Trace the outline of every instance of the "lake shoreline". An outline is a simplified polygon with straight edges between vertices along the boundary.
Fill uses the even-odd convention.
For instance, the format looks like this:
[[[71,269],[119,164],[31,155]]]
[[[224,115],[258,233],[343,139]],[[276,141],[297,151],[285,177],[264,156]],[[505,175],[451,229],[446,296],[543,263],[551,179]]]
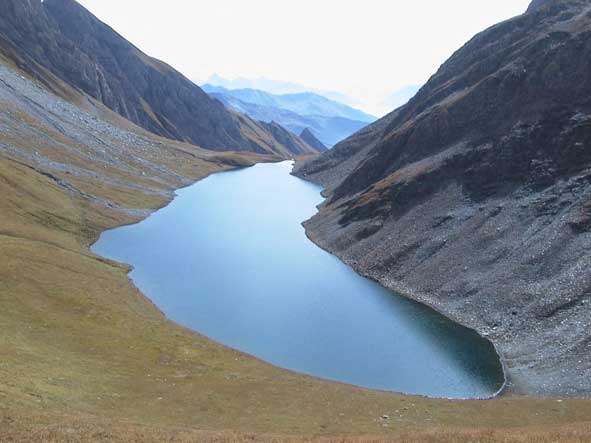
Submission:
[[[523,386],[523,382],[519,382],[512,376],[508,366],[508,362],[500,348],[499,343],[491,338],[486,331],[469,325],[469,318],[462,316],[459,312],[451,311],[439,305],[431,298],[420,294],[400,282],[389,281],[388,284],[370,273],[365,271],[358,266],[356,262],[333,250],[322,241],[310,224],[311,218],[302,223],[308,238],[320,248],[337,257],[355,272],[360,275],[377,283],[386,289],[394,292],[413,301],[421,304],[433,310],[453,322],[474,332],[492,345],[502,366],[504,383],[497,393],[482,400],[488,400],[504,396],[523,395],[541,398],[554,398],[550,396],[538,395],[532,395],[528,389],[527,385]],[[317,184],[323,188],[322,194],[325,198],[322,204],[318,206],[317,216],[327,199],[326,188],[320,183],[316,182],[308,177],[296,173],[297,166],[302,163],[305,159],[294,162],[292,174],[306,181]]]
[[[490,396],[481,398],[475,400],[491,400],[504,395],[508,395],[517,393],[508,388],[509,381],[506,363],[494,341],[489,338],[476,329],[470,327],[463,323],[461,319],[452,316],[440,308],[417,296],[411,291],[401,286],[398,288],[390,288],[383,285],[380,281],[370,274],[356,268],[353,263],[348,262],[334,252],[324,246],[314,235],[313,231],[306,226],[305,222],[302,222],[308,239],[325,251],[337,257],[341,260],[355,272],[363,277],[375,282],[384,288],[417,303],[421,304],[443,316],[449,320],[477,334],[483,339],[489,342],[494,349],[498,357],[502,367],[504,381],[501,387],[497,392]]]
[[[223,341],[197,327],[192,327],[177,321],[175,318],[170,320],[223,346],[251,356],[275,367],[306,376],[313,377],[323,380],[339,383],[378,392],[388,392],[411,396],[416,396],[435,399],[474,400],[484,400],[496,397],[503,391],[506,385],[506,371],[502,360],[493,344],[489,340],[485,339],[487,343],[491,344],[499,364],[499,372],[502,376],[502,383],[499,389],[490,395],[466,396],[468,397],[458,396],[435,395],[416,393],[408,393],[401,389],[384,388],[365,386],[358,383],[319,374],[302,369],[298,369],[281,364],[255,354],[251,351],[239,348]],[[153,295],[148,295],[140,282],[136,281],[131,274],[135,268],[128,265],[128,277],[131,282],[167,319],[171,317],[165,314],[166,310],[161,307],[157,301],[153,300]],[[351,273],[367,279],[374,282],[388,293],[388,297],[395,296],[390,288],[385,288],[373,278],[360,274],[347,263],[345,263],[333,254],[321,247],[319,248],[327,252],[340,263],[344,263]],[[450,318],[432,307],[404,295],[405,294],[397,294],[411,301],[416,302],[443,317],[447,320],[471,333],[473,330]],[[177,189],[171,197],[171,200],[160,209],[164,208],[174,202],[179,195],[179,191],[192,187],[196,182],[185,187]],[[310,238],[308,231],[304,229],[306,241],[318,246],[317,242]],[[241,168],[218,172],[211,175],[219,175],[223,172],[235,172],[246,168]],[[95,248],[98,241],[91,246],[92,253],[99,255]],[[126,226],[140,225],[144,219]],[[303,219],[298,219],[298,226],[302,223]],[[150,214],[147,218],[154,214],[157,210]],[[480,339],[485,338],[477,334]],[[112,257],[106,260],[113,260]]]

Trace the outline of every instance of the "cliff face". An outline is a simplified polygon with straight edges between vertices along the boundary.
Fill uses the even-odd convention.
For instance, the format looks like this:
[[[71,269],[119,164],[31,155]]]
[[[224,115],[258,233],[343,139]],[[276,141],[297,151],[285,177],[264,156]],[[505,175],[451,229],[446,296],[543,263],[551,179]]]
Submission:
[[[365,274],[390,287],[429,304],[490,337],[496,343],[507,364],[512,390],[538,394],[591,395],[591,220],[591,6],[588,1],[551,1],[534,1],[526,14],[497,25],[478,35],[454,54],[408,104],[348,139],[320,157],[298,165],[294,173],[326,186],[328,199],[317,216],[306,224],[311,237]]]
[[[222,151],[229,150],[269,153],[266,143],[242,133],[240,121],[218,101],[212,99],[196,85],[169,66],[143,53],[73,0],[3,0],[0,21],[0,38],[5,42],[4,47],[13,46],[22,63],[20,67],[47,84],[45,70],[102,103],[129,120],[154,133],[172,139],[189,142],[205,148]],[[274,151],[285,150],[279,141],[274,141]],[[308,145],[306,151],[313,152]]]

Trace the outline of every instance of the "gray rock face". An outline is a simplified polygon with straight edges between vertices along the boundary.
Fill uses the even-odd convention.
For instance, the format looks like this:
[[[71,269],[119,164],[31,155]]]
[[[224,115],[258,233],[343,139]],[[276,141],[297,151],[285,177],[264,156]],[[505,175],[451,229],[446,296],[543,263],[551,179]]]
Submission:
[[[19,57],[28,59],[21,67],[39,79],[45,81],[44,75],[38,67],[42,67],[70,85],[98,100],[114,111],[149,131],[168,138],[190,142],[212,150],[252,151],[262,153],[270,152],[265,145],[243,133],[241,122],[219,102],[212,99],[196,85],[169,66],[146,55],[91,14],[74,0],[46,0],[42,3],[38,0],[3,0],[0,21],[0,36],[4,47],[13,46]]]
[[[591,395],[591,176],[591,6],[588,1],[555,1],[548,8],[537,2],[529,13],[495,26],[478,35],[454,54],[408,104],[346,140],[321,156],[298,165],[294,173],[325,186],[328,199],[317,215],[305,225],[311,238],[366,275],[395,290],[426,303],[489,337],[497,346],[507,366],[511,390],[543,395]]]
[[[532,12],[555,3],[556,3],[556,0],[533,0],[529,7],[528,8],[527,13]]]

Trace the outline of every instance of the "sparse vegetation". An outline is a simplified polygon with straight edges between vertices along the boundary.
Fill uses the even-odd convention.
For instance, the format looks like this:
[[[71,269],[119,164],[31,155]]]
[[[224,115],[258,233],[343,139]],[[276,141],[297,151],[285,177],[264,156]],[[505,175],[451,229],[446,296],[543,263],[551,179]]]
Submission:
[[[103,230],[135,221],[170,201],[173,189],[215,172],[277,158],[247,154],[208,152],[193,146],[152,136],[90,100],[85,101],[89,114],[58,99],[1,64],[0,150],[0,443],[32,442],[254,442],[259,441],[452,443],[579,443],[591,441],[591,401],[580,399],[548,399],[506,396],[489,401],[449,401],[370,391],[285,371],[225,347],[171,322],[129,282],[127,266],[93,256],[88,247]],[[79,100],[82,95],[54,78],[51,87],[63,89],[62,97]]]
[[[93,443],[97,442],[122,443],[159,443],[163,442],[176,443],[244,443],[248,442],[287,443],[478,443],[588,443],[591,432],[591,425],[581,425],[558,427],[533,427],[504,430],[487,429],[479,430],[467,430],[463,428],[436,428],[411,432],[390,432],[390,434],[357,436],[281,435],[248,433],[229,431],[201,431],[178,427],[143,426],[134,423],[111,422],[92,417],[66,416],[60,417],[54,422],[48,423],[48,417],[35,417],[27,416],[20,421],[12,416],[0,416],[0,424],[8,424],[8,430],[0,439],[0,443],[59,443]]]
[[[414,441],[432,441],[446,429],[463,428],[465,435],[492,427],[503,429],[563,426],[589,421],[591,402],[583,400],[551,400],[511,397],[486,402],[434,400],[365,390],[287,372],[229,349],[169,322],[127,279],[128,267],[96,257],[87,249],[101,230],[137,220],[141,215],[120,208],[158,208],[171,197],[166,191],[181,183],[172,172],[194,179],[227,167],[248,164],[265,158],[223,153],[208,158],[196,148],[155,139],[160,145],[158,163],[165,167],[160,176],[152,169],[144,177],[125,172],[129,163],[105,165],[79,155],[83,150],[66,137],[58,138],[40,121],[19,121],[43,136],[36,138],[20,127],[23,137],[0,140],[26,153],[36,152],[46,160],[59,159],[61,163],[79,164],[99,175],[79,177],[49,167],[50,163],[30,164],[5,152],[0,157],[0,249],[3,255],[0,264],[0,330],[0,403],[3,414],[0,441],[206,441],[265,440],[273,437],[252,437],[259,433],[283,435],[384,435],[356,441],[382,441],[390,434],[425,432]],[[522,435],[522,431],[508,431],[501,435]],[[112,177],[119,177],[118,185],[112,184]],[[2,112],[15,112],[5,105]],[[583,425],[576,432],[588,432]],[[390,420],[380,419],[386,413]]]

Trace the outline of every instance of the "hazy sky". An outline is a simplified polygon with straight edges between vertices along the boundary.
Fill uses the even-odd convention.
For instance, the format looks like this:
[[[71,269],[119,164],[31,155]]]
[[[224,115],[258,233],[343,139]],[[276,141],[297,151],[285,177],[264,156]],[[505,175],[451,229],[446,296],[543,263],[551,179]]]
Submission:
[[[226,78],[243,77],[264,77],[303,84],[312,88],[342,92],[359,101],[364,110],[378,114],[386,112],[382,102],[388,95],[405,86],[424,83],[451,54],[476,33],[493,24],[524,12],[531,0],[228,0],[79,0],[82,4],[145,52],[170,64],[191,79],[203,81],[216,72]]]

